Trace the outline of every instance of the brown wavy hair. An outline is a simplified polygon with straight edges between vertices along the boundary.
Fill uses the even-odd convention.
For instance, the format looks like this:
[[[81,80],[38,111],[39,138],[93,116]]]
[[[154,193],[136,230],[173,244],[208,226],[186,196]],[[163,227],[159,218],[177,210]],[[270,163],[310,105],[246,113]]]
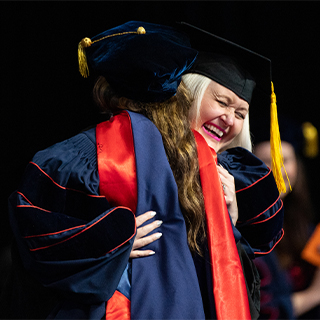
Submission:
[[[205,238],[204,207],[204,203],[199,174],[199,168],[196,144],[189,122],[189,111],[191,103],[187,89],[182,82],[179,87],[175,96],[164,102],[148,103],[144,103],[117,96],[103,76],[96,81],[93,91],[93,98],[103,113],[115,114],[125,109],[143,114],[155,124],[161,134],[166,154],[174,176],[178,189],[179,200],[184,218],[186,223],[189,247],[191,251],[201,253],[199,245]]]

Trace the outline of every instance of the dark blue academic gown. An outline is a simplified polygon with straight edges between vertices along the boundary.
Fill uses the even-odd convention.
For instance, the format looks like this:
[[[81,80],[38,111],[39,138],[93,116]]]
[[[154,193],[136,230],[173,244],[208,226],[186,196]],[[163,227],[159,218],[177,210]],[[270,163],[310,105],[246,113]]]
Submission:
[[[138,194],[136,216],[152,209],[157,212],[155,219],[164,220],[160,230],[164,237],[148,246],[157,253],[147,258],[135,259],[128,264],[136,229],[134,213],[123,207],[110,207],[107,199],[99,194],[99,180],[95,128],[86,131],[37,153],[28,165],[18,190],[9,199],[10,221],[14,234],[15,244],[13,248],[14,266],[9,288],[4,299],[4,314],[8,318],[104,319],[106,303],[117,289],[128,288],[130,278],[131,289],[122,291],[131,299],[131,318],[136,319],[195,319],[214,318],[214,309],[205,306],[206,302],[212,303],[212,294],[205,291],[203,282],[213,282],[209,274],[198,274],[205,269],[206,262],[195,263],[187,244],[185,223],[179,205],[177,187],[164,150],[160,133],[150,121],[141,115],[129,112],[134,140]],[[235,241],[241,242],[251,257],[270,251],[282,236],[283,208],[271,174],[266,166],[250,153],[240,147],[220,154],[217,160],[234,175],[238,192],[239,224],[234,229]]]

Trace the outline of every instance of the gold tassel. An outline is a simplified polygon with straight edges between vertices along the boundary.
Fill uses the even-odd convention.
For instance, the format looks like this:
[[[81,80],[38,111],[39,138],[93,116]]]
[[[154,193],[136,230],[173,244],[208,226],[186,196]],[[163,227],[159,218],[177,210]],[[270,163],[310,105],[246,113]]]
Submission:
[[[89,47],[93,44],[92,43],[91,39],[87,38],[85,38],[81,40],[78,46],[78,54],[79,70],[81,75],[85,78],[87,78],[89,74],[89,70],[87,62],[86,51],[85,53],[85,48]]]
[[[283,167],[291,190],[290,182],[286,171],[284,165],[281,143],[279,128],[277,111],[276,96],[274,92],[274,86],[272,81],[271,83],[271,94],[270,117],[270,138],[271,156],[272,162],[271,167],[278,189],[280,193],[286,193],[286,188],[285,183],[282,175],[281,168]]]
[[[90,38],[86,38],[82,39],[78,45],[78,54],[79,70],[81,74],[86,79],[89,75],[89,71],[85,49],[85,48],[89,47],[94,43],[105,39],[111,37],[128,34],[146,34],[146,30],[141,26],[135,31],[132,31],[120,33],[109,35],[99,39],[93,41],[92,42]]]
[[[309,122],[304,122],[302,125],[302,129],[305,141],[305,144],[303,152],[305,157],[311,158],[315,158],[318,154],[318,132],[316,128]]]

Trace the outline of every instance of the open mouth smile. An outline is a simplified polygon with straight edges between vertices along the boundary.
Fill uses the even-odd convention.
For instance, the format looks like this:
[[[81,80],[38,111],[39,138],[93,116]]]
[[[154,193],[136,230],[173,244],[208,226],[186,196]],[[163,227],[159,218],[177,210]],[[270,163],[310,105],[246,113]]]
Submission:
[[[223,135],[227,132],[218,126],[211,124],[207,123],[202,126],[202,127],[205,132],[211,137],[217,141],[221,141]]]

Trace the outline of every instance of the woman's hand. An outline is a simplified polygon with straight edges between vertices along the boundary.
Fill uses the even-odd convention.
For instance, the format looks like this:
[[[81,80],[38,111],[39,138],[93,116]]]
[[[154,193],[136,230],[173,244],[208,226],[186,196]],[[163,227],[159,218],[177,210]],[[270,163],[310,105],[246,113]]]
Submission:
[[[235,226],[238,219],[238,209],[236,196],[235,187],[234,177],[225,169],[221,166],[219,165],[217,166],[220,177],[227,206],[230,215],[233,223]]]
[[[148,236],[149,233],[159,227],[163,222],[159,220],[156,220],[142,227],[140,227],[143,223],[155,216],[156,212],[152,211],[149,211],[136,217],[137,232],[130,255],[130,259],[131,258],[145,257],[156,253],[151,250],[137,250],[155,241],[161,237],[162,233],[158,232],[154,234]]]

